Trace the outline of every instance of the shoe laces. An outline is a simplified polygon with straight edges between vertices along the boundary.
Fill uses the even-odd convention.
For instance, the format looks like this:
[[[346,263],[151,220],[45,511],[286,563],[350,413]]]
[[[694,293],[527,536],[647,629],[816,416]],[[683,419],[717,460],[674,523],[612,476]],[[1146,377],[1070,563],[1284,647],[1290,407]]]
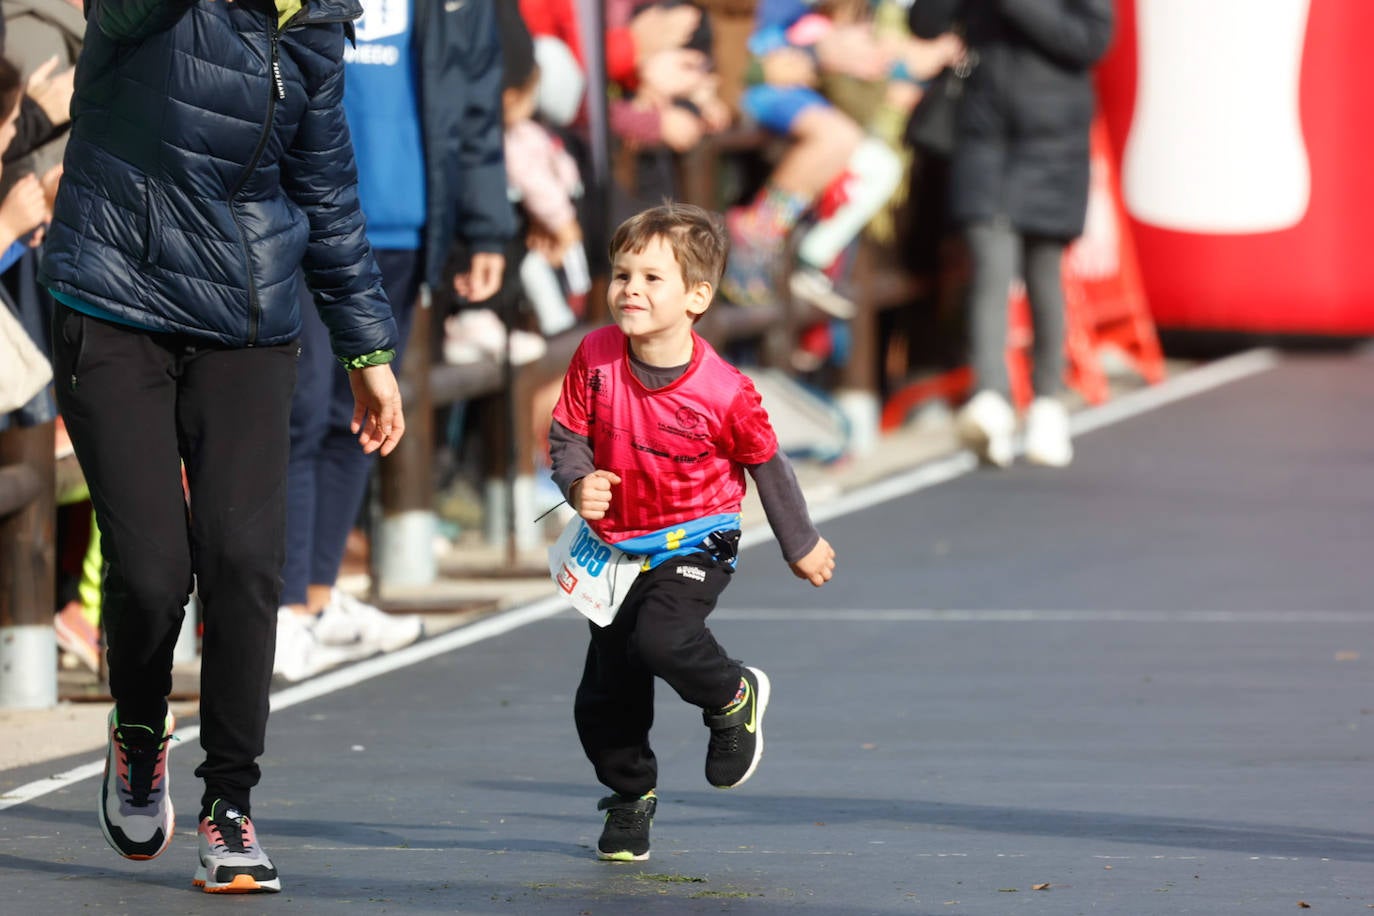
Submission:
[[[119,788],[130,806],[140,808],[147,807],[155,803],[162,790],[161,784],[154,786],[156,769],[167,739],[151,742],[128,741],[121,730],[116,730],[117,743],[127,775],[127,782]]]
[[[599,807],[606,811],[606,823],[617,830],[631,832],[641,832],[647,829],[656,809],[657,797],[652,794],[636,799],[625,799],[621,797],[613,796],[603,799]]]
[[[708,753],[712,756],[721,756],[732,755],[739,752],[741,748],[741,740],[740,736],[744,726],[740,725],[711,730]]]
[[[234,807],[230,807],[223,813],[212,812],[210,817],[211,827],[219,845],[231,852],[240,853],[247,853],[252,846],[247,833],[248,818],[240,813]]]

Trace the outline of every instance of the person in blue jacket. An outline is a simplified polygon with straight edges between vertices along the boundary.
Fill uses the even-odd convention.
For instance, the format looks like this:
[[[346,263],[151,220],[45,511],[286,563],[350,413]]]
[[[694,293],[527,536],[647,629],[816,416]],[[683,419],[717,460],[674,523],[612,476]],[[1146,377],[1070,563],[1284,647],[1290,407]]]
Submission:
[[[98,820],[109,844],[128,859],[152,859],[169,845],[174,818],[166,755],[174,724],[168,706],[174,648],[193,581],[203,609],[200,720],[203,761],[195,883],[208,892],[278,891],[281,879],[259,842],[249,814],[265,739],[283,549],[290,404],[302,323],[296,284],[302,271],[329,332],[333,354],[349,372],[353,429],[364,451],[390,453],[405,431],[400,394],[389,364],[399,339],[358,203],[356,169],[342,103],[344,46],[361,11],[357,0],[88,0],[86,38],[77,66],[72,128],[39,276],[59,303],[52,320],[57,397],[91,493],[107,562],[104,613],[112,709]]]
[[[455,235],[473,252],[470,268],[458,277],[464,297],[479,302],[497,293],[504,270],[504,248],[515,233],[515,214],[507,197],[503,147],[501,52],[494,1],[477,0],[455,5],[436,0],[364,1],[364,15],[357,25],[357,46],[345,51],[345,107],[359,169],[360,200],[399,331],[398,366],[421,285],[435,289]],[[374,457],[359,451],[349,431],[352,405],[347,373],[331,360],[326,326],[306,308],[296,391],[291,412],[291,451],[288,473],[287,545],[275,671],[294,682],[347,659],[398,649],[421,636],[421,620],[415,616],[393,617],[335,588],[347,541],[365,495]]]

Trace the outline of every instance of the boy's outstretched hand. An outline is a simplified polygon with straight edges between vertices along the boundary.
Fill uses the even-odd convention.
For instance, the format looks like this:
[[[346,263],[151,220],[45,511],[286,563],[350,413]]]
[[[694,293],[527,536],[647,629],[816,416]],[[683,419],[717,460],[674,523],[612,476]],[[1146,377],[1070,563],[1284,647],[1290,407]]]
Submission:
[[[815,587],[821,587],[833,577],[835,562],[835,552],[829,543],[822,537],[812,549],[802,558],[790,564],[793,573],[799,578],[807,580]]]
[[[570,489],[571,504],[581,517],[587,520],[598,520],[604,518],[611,504],[612,495],[611,486],[621,484],[621,478],[610,470],[597,470],[577,481]]]

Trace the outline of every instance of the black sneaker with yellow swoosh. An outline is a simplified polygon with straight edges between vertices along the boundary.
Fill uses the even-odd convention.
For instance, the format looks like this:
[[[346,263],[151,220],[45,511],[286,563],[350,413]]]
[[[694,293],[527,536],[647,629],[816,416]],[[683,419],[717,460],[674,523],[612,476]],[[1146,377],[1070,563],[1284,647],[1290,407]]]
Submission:
[[[606,812],[603,828],[597,847],[598,856],[601,860],[622,862],[644,861],[650,858],[650,831],[657,804],[656,794],[652,790],[639,798],[617,794],[602,799],[598,804],[598,809]]]
[[[743,669],[742,686],[745,695],[723,710],[703,712],[703,721],[712,731],[705,766],[706,781],[717,788],[728,789],[741,785],[751,777],[756,769],[763,753],[763,737],[762,722],[770,697],[770,681],[763,671],[751,667]]]

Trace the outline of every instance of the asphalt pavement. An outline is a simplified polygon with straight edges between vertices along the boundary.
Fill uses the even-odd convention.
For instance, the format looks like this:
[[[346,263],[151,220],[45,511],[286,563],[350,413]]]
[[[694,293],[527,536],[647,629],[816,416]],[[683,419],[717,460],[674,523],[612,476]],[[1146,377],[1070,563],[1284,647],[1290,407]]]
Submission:
[[[1369,773],[1374,754],[1374,604],[1369,597],[1374,515],[1374,358],[1361,354],[1319,357],[1252,355],[1076,415],[1078,457],[1071,469],[975,470],[966,455],[943,459],[817,508],[840,560],[836,581],[818,591],[791,577],[773,543],[755,534],[711,627],[731,653],[767,671],[773,683],[763,764],[749,784],[727,792],[707,787],[701,772],[707,737],[698,712],[661,687],[653,739],[662,769],[651,861],[608,864],[594,858],[600,794],[572,729],[571,705],[585,644],[585,621],[545,600],[279,694],[253,810],[261,839],[283,874],[282,894],[224,900],[193,891],[198,748],[188,739],[170,757],[181,828],[168,851],[153,862],[124,862],[105,846],[95,822],[97,781],[90,756],[0,774],[0,790],[25,796],[0,810],[0,913],[205,913],[209,912],[563,914],[1167,914],[1368,913],[1374,906],[1374,846]]]

